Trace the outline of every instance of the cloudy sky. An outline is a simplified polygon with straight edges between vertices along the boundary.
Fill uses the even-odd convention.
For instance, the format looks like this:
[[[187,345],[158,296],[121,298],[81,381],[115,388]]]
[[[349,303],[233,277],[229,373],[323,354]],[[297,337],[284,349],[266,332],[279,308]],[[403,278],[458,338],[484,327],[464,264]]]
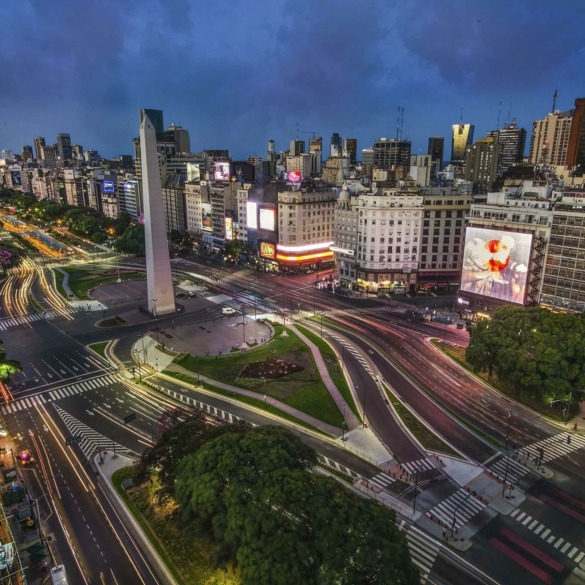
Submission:
[[[557,109],[570,109],[576,97],[585,97],[585,0],[402,0],[212,0],[20,0],[0,3],[3,63],[0,85],[0,147],[18,151],[40,134],[53,143],[58,132],[70,132],[73,141],[108,157],[132,152],[131,138],[138,135],[138,110],[142,107],[163,109],[165,124],[177,123],[190,131],[192,151],[226,147],[234,158],[265,154],[267,139],[274,138],[277,150],[286,149],[291,138],[308,138],[314,130],[328,145],[332,132],[358,139],[359,150],[381,137],[397,137],[397,109],[404,106],[403,137],[412,141],[412,152],[426,152],[429,135],[450,136],[451,124],[459,122],[462,108],[464,122],[476,124],[476,138],[514,118],[531,133],[531,122],[551,111],[553,91],[558,88]]]

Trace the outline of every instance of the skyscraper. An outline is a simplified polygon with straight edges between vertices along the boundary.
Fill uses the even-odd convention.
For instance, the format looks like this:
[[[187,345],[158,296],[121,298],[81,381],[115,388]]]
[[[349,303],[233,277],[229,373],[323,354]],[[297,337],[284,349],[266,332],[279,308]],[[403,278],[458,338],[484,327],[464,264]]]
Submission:
[[[36,137],[34,140],[35,155],[37,160],[41,160],[43,157],[43,148],[45,145],[45,141],[44,137]]]
[[[452,125],[452,143],[451,162],[460,164],[464,162],[465,158],[466,148],[473,143],[474,131],[474,125],[461,123]]]
[[[507,169],[515,164],[519,163],[523,160],[526,140],[526,130],[519,127],[517,123],[513,120],[512,122],[508,123],[501,129],[493,131],[488,133],[488,137],[493,137],[499,146],[498,176],[502,176],[507,170]]]
[[[63,163],[72,159],[72,151],[70,133],[61,133],[57,135],[57,151],[59,157]]]
[[[427,154],[431,156],[431,178],[436,178],[438,172],[442,170],[444,151],[444,137],[434,136],[429,138]]]
[[[533,125],[529,158],[533,165],[543,164],[557,166],[564,166],[567,162],[567,153],[573,117],[573,110],[562,112],[556,111],[547,115],[544,119],[534,121]]]
[[[497,176],[499,145],[494,137],[487,137],[480,139],[474,144],[467,147],[465,156],[464,171],[464,178],[472,182],[475,193],[487,193],[491,188]]]
[[[320,136],[314,136],[310,139],[309,148],[309,152],[322,152],[322,137]]]
[[[585,98],[577,98],[575,101],[575,108],[573,114],[568,146],[566,165],[571,168],[579,167],[585,171]]]
[[[305,144],[304,140],[291,140],[289,148],[289,156],[299,156],[305,152]]]
[[[411,142],[403,139],[392,139],[383,138],[373,143],[373,165],[377,167],[386,168],[394,170],[398,167],[404,167],[409,169],[410,165],[411,147]]]
[[[334,157],[338,157],[342,155],[342,137],[337,133],[333,133],[330,144],[330,156]]]
[[[356,165],[357,155],[357,138],[343,138],[343,156],[349,158],[350,163],[351,167]]]
[[[164,132],[163,111],[156,109],[143,109],[144,115],[148,117],[155,130],[155,133],[159,134]]]

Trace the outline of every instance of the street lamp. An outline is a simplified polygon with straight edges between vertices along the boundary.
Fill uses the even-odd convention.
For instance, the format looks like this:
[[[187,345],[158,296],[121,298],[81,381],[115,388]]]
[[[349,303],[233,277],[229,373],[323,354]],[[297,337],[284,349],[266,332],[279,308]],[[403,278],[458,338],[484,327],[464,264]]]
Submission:
[[[156,305],[157,301],[157,297],[151,300],[154,304],[153,313],[154,311],[155,323],[156,338],[157,344],[157,348],[160,346],[159,341],[158,322],[157,307]]]

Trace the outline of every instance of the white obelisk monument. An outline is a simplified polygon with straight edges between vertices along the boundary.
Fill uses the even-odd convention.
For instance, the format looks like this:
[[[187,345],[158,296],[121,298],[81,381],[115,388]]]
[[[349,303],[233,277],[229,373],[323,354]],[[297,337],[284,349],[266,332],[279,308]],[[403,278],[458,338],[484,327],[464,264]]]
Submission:
[[[156,134],[154,126],[146,115],[144,110],[140,110],[140,140],[142,175],[143,209],[144,215],[146,268],[147,276],[148,311],[154,316],[175,312],[175,304],[163,202],[161,180],[158,159]]]

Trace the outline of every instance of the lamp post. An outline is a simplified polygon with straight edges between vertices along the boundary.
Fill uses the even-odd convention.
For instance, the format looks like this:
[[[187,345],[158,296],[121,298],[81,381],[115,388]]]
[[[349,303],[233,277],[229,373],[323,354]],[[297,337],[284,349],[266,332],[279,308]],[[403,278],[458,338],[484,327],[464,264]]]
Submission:
[[[139,349],[135,349],[134,351],[136,355],[138,358],[138,370],[140,383],[142,382],[141,371],[141,367],[139,355],[140,351]]]
[[[156,334],[157,348],[159,347],[159,341],[158,322],[157,307],[156,305],[157,301],[157,297],[151,300],[154,304],[154,309],[153,309],[155,320],[155,330]]]

